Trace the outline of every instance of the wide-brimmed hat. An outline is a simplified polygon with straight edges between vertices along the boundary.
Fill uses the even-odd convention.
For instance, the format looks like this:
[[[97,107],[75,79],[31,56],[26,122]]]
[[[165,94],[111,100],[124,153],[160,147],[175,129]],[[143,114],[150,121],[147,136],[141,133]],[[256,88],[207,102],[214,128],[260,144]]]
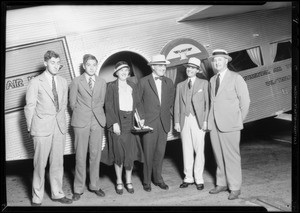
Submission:
[[[147,64],[149,65],[162,64],[166,64],[164,65],[169,64],[170,64],[170,61],[167,61],[164,55],[159,54],[157,55],[152,56],[151,61]]]
[[[185,67],[190,66],[195,67],[199,69],[200,69],[200,66],[201,62],[198,58],[192,57],[191,57],[186,64],[184,64]]]
[[[119,70],[125,67],[127,67],[130,71],[130,68],[127,62],[123,61],[118,61],[120,62],[116,63],[114,70],[113,76],[116,77],[118,77],[116,74]]]
[[[215,49],[214,51],[213,49],[212,56],[209,57],[210,61],[211,60],[215,57],[223,57],[229,60],[228,61],[229,63],[232,59],[228,54],[228,52],[226,50],[222,49]]]

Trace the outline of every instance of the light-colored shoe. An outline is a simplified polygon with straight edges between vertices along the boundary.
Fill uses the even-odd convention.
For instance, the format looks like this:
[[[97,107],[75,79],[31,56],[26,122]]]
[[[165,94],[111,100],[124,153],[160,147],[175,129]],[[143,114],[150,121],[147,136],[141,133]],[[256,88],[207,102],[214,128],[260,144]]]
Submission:
[[[241,191],[239,190],[232,190],[228,198],[229,200],[233,200],[238,198],[238,197],[241,193]]]

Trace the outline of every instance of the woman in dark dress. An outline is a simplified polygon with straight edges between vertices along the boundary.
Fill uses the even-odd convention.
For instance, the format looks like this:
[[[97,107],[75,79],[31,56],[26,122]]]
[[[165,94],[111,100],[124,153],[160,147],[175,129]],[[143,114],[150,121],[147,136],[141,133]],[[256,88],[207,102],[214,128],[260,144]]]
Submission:
[[[112,156],[114,164],[117,179],[116,182],[116,192],[121,195],[123,192],[123,186],[122,175],[123,167],[125,168],[126,180],[126,188],[129,193],[134,193],[134,190],[131,178],[134,161],[139,160],[137,161],[143,162],[143,153],[140,141],[138,136],[131,133],[131,130],[133,126],[134,118],[134,113],[136,106],[137,88],[134,82],[126,80],[130,73],[130,66],[124,61],[120,61],[115,66],[115,70],[113,74],[118,79],[108,84],[105,103],[106,116],[108,131],[108,139],[111,142],[113,154]]]

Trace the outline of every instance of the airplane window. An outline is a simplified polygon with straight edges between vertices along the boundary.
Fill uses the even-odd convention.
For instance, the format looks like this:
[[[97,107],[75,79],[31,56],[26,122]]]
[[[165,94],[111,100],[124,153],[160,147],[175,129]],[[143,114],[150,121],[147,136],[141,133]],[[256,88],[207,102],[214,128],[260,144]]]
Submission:
[[[287,42],[281,42],[277,44],[277,48],[276,55],[274,61],[275,62],[280,61],[291,58],[292,56],[292,45],[290,41],[285,41]]]
[[[253,68],[263,65],[263,63],[260,49],[261,48],[258,47],[254,48],[246,50],[242,50],[230,53],[228,54],[232,57],[232,61],[228,63],[228,67],[232,70],[236,72],[238,72]],[[255,54],[252,52],[257,52],[260,54]]]

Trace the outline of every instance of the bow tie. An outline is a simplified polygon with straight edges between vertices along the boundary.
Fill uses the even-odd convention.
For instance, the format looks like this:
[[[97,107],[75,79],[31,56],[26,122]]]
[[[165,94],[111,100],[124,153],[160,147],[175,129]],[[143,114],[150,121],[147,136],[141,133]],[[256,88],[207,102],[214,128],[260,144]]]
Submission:
[[[155,80],[159,79],[162,80],[164,78],[161,76],[159,77],[155,77]]]

